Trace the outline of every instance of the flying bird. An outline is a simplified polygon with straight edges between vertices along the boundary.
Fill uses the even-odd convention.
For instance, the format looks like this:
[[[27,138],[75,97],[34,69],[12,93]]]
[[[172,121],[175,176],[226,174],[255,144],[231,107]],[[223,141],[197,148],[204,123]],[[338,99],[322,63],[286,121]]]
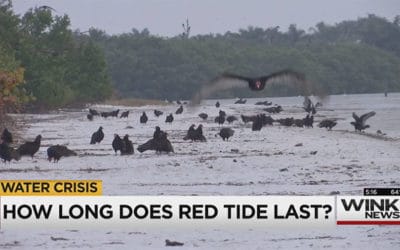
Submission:
[[[353,114],[352,115],[355,121],[356,122],[351,122],[351,123],[354,127],[356,131],[360,131],[360,132],[370,127],[370,126],[365,124],[366,120],[368,120],[368,119],[376,114],[374,111],[372,111],[365,114],[364,114],[359,117],[353,112]]]
[[[257,77],[250,77],[229,73],[225,73],[219,76],[213,80],[209,86],[205,86],[197,93],[196,93],[192,99],[192,104],[199,104],[201,100],[208,97],[212,94],[219,91],[237,87],[244,87],[248,86],[251,90],[256,91],[260,91],[264,89],[266,85],[279,84],[289,84],[291,85],[300,83],[303,90],[306,94],[309,90],[307,88],[307,83],[303,74],[289,69],[284,70],[275,72],[268,75]]]

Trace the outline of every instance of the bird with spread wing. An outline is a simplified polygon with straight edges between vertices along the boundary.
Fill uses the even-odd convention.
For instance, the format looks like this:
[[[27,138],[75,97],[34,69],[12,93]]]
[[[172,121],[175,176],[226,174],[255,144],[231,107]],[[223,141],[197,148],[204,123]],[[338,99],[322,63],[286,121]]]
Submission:
[[[355,113],[353,112],[352,116],[355,121],[350,123],[354,126],[354,127],[356,131],[360,131],[360,132],[370,127],[370,126],[366,124],[366,121],[370,118],[376,114],[376,112],[372,111],[367,113],[366,113],[360,116],[360,117]]]
[[[267,85],[281,84],[299,86],[303,93],[307,94],[311,91],[305,78],[304,74],[288,69],[275,72],[268,75],[257,77],[248,77],[230,73],[225,73],[219,76],[212,81],[211,84],[204,87],[197,93],[196,93],[192,99],[192,104],[199,104],[201,100],[208,97],[214,93],[223,90],[225,90],[237,87],[248,87],[254,91],[260,91],[264,89]]]

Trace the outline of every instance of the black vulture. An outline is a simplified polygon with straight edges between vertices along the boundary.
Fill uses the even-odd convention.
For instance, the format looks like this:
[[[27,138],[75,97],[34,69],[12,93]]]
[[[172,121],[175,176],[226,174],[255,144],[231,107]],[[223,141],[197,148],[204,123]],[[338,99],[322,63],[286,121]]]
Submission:
[[[54,146],[50,146],[47,150],[48,159],[49,161],[54,160],[54,162],[58,162],[60,159],[62,157],[77,156],[77,153],[69,149],[65,146],[61,145],[56,145]]]
[[[353,114],[352,115],[355,121],[356,122],[351,122],[351,123],[354,127],[356,131],[360,131],[360,132],[370,127],[370,126],[365,124],[365,123],[368,119],[376,114],[374,111],[373,111],[366,113],[362,115],[359,118],[353,111]]]
[[[168,123],[172,123],[174,119],[172,112],[171,114],[167,116],[165,122]]]
[[[195,141],[198,140],[204,142],[206,141],[206,139],[203,134],[203,125],[201,124],[196,128],[195,133]]]
[[[294,122],[294,118],[292,117],[288,118],[286,118],[278,119],[277,122],[279,122],[281,125],[291,127],[289,126],[293,126]]]
[[[316,109],[313,103],[308,96],[304,96],[303,108],[307,113],[312,114],[316,114]]]
[[[155,132],[153,134],[153,139],[154,139],[156,140],[161,138],[162,133],[166,133],[162,131],[161,130],[159,126],[156,126],[155,128]]]
[[[45,5],[41,5],[43,6],[39,6],[38,9],[47,10],[58,12],[53,8],[52,7]]]
[[[220,115],[215,118],[215,122],[219,124],[220,125],[224,124],[225,120],[225,116],[222,116]]]
[[[237,120],[237,117],[236,117],[232,115],[230,116],[229,116],[225,119],[229,122],[227,123],[232,123],[232,122]]]
[[[311,117],[308,113],[307,116],[303,119],[304,121],[304,125],[306,128],[313,127],[314,117],[312,114]]]
[[[268,125],[273,125],[274,119],[270,116],[266,116],[265,114],[261,114],[261,115],[263,126]]]
[[[272,102],[268,102],[267,100],[265,101],[260,101],[255,103],[255,105],[263,105],[268,106],[272,105]]]
[[[134,150],[132,141],[129,140],[129,135],[126,134],[123,139],[124,146],[122,152],[121,150],[121,155],[127,155],[134,154]]]
[[[311,90],[310,90],[303,74],[294,71],[289,69],[275,72],[268,75],[257,77],[248,77],[230,73],[225,73],[219,76],[212,81],[211,85],[203,87],[192,99],[192,104],[199,104],[202,99],[206,98],[212,94],[219,91],[228,89],[236,87],[244,87],[248,86],[252,90],[256,91],[260,91],[264,89],[266,85],[281,84],[291,85],[295,84],[300,86],[304,94],[308,94]]]
[[[298,127],[304,127],[304,119],[295,119],[294,121],[294,125]]]
[[[154,115],[157,117],[161,116],[163,113],[163,112],[158,110],[154,110]]]
[[[230,128],[222,128],[219,133],[219,134],[225,142],[225,138],[228,142],[228,140],[232,135],[233,137],[234,131],[234,130]]]
[[[255,119],[253,121],[252,127],[252,131],[260,131],[263,126],[263,119],[261,115],[257,115]]]
[[[33,159],[34,154],[39,150],[41,143],[42,136],[41,135],[37,135],[34,141],[25,142],[24,144],[20,145],[17,151],[21,156],[28,155],[32,157]]]
[[[182,105],[176,110],[175,114],[182,114],[183,110],[183,106]]]
[[[119,110],[112,111],[110,112],[110,116],[114,117],[118,117],[119,111],[121,110],[117,109]]]
[[[122,112],[120,118],[128,118],[130,111],[128,110],[129,111]]]
[[[200,113],[198,116],[204,120],[206,120],[208,118],[208,114],[204,113]]]
[[[165,241],[165,246],[182,246],[185,244],[180,242],[175,241],[171,241],[167,239]]]
[[[244,104],[248,101],[245,99],[240,98],[239,100],[235,101],[234,105],[235,104]]]
[[[8,144],[12,143],[13,142],[13,138],[11,132],[8,132],[10,131],[6,128],[5,128],[2,133],[1,138],[2,141]]]
[[[263,110],[268,112],[269,113],[281,113],[279,112],[283,111],[282,107],[279,105],[271,107],[267,108],[264,108]]]
[[[318,127],[323,128],[323,127],[329,129],[327,130],[331,130],[335,125],[336,127],[337,123],[335,120],[329,119],[325,119],[323,120],[319,123]]]
[[[218,100],[215,105],[216,108],[219,108],[220,106],[220,104]]]
[[[103,140],[104,136],[104,134],[102,130],[103,128],[100,126],[98,130],[92,134],[92,135],[91,139],[90,144],[94,144],[99,143]]]
[[[89,121],[93,121],[93,115],[89,113],[88,115],[87,113],[87,118]]]
[[[89,109],[89,113],[94,116],[99,116],[99,112],[93,109]]]
[[[148,150],[154,150],[158,153],[165,152],[169,153],[170,152],[174,152],[172,145],[168,139],[167,140],[167,135],[168,134],[163,131],[159,130],[159,134],[156,136],[153,135],[153,138],[149,140],[145,143],[141,145],[137,148],[140,153],[141,153]]]
[[[114,151],[115,151],[115,154],[117,154],[117,151],[120,151],[121,155],[124,149],[124,143],[123,141],[118,134],[114,134],[114,138],[112,142],[112,146]]]
[[[140,118],[140,123],[144,123],[143,124],[147,123],[148,119],[148,118],[145,112],[143,112]]]
[[[251,116],[241,115],[241,118],[244,123],[253,122],[255,120],[256,116]]]
[[[195,124],[192,124],[189,128],[186,135],[183,139],[184,140],[193,140],[191,141],[195,140],[195,132],[196,134],[195,130],[196,132],[195,128]]]
[[[0,145],[0,157],[4,162],[8,161],[9,162],[13,159],[17,161],[20,160],[21,156],[20,155],[14,148],[10,147],[7,143],[3,141]]]

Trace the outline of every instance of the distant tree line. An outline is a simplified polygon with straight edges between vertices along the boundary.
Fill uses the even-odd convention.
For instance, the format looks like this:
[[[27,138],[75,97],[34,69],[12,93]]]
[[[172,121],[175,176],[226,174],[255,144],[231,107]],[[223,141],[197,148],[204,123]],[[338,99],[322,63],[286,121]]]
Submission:
[[[279,27],[250,27],[235,32],[192,36],[190,32],[197,27],[191,27],[188,20],[182,24],[183,33],[172,37],[162,37],[153,35],[146,29],[140,31],[133,29],[128,33],[117,35],[109,35],[101,30],[93,28],[86,32],[72,31],[68,15],[56,16],[51,8],[37,7],[31,9],[21,16],[13,14],[11,0],[0,0],[0,113],[5,106],[12,107],[28,102],[36,107],[53,108],[70,104],[102,101],[112,96],[160,99],[176,99],[189,98],[205,84],[222,72],[232,72],[244,75],[262,75],[286,68],[290,68],[305,73],[308,79],[331,94],[400,91],[400,15],[392,21],[373,15],[351,21],[346,21],[333,25],[328,25],[322,22],[307,31],[300,29],[292,24],[287,31],[281,31]],[[213,97],[231,97],[293,95],[298,94],[294,89],[280,87],[256,93],[241,89],[234,89],[218,93]]]
[[[335,25],[328,25],[322,22],[306,32],[292,24],[285,33],[277,27],[262,28],[253,27],[223,34],[197,35],[189,37],[189,33],[185,28],[190,27],[188,20],[183,26],[184,32],[174,37],[168,38],[151,35],[147,29],[139,31],[134,28],[131,32],[119,35],[109,35],[99,29],[91,29],[86,36],[104,49],[113,85],[120,95],[127,97],[158,98],[163,99],[189,98],[198,89],[220,73],[228,71],[246,75],[260,75],[285,68],[291,68],[305,73],[308,79],[321,86],[330,94],[379,92],[388,91],[400,91],[400,15],[392,21],[373,15],[353,21],[344,21]],[[218,95],[225,97],[289,95],[297,94],[293,89],[283,88],[275,88],[259,94],[241,90],[226,91]]]

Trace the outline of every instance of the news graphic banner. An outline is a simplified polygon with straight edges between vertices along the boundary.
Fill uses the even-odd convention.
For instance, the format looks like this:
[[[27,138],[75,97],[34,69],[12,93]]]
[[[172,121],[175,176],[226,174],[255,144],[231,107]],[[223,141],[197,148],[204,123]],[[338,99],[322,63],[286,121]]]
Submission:
[[[400,225],[400,188],[364,188],[364,196],[102,196],[102,181],[95,180],[0,180],[0,230],[15,229],[44,228],[65,229],[145,229],[192,229],[196,228],[215,229],[275,229],[332,228],[338,225]]]
[[[102,180],[0,180],[0,196],[68,196],[68,195],[73,196],[89,196],[102,195]]]
[[[48,196],[44,197],[34,196],[5,196],[0,198],[0,230],[13,229],[42,228],[75,229],[79,228],[96,229],[150,229],[171,228],[178,229],[203,228],[210,229],[219,228],[223,229],[234,228],[319,228],[332,227],[336,225],[334,210],[335,198],[331,196],[108,196],[88,197],[78,196],[74,197]]]

